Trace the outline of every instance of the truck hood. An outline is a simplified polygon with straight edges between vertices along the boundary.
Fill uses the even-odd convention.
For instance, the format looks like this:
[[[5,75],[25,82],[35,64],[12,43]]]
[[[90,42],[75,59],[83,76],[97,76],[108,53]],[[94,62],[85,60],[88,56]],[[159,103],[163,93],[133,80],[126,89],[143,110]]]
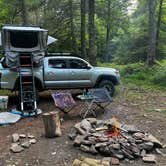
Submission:
[[[118,79],[119,81],[120,77],[119,71],[113,68],[101,67],[94,67],[94,70],[98,73],[106,75],[111,75],[109,74],[116,76],[117,80]]]
[[[94,69],[98,71],[102,71],[106,72],[109,71],[107,72],[112,72],[116,73],[117,71],[117,70],[113,68],[99,67],[94,67]]]

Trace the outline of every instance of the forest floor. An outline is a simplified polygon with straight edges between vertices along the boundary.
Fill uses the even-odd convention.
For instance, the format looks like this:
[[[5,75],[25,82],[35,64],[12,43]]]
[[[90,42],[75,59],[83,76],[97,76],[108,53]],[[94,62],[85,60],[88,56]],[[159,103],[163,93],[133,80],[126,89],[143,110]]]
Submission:
[[[78,101],[79,104],[71,111],[69,115],[65,117],[61,127],[62,128],[63,136],[51,139],[46,139],[44,136],[44,130],[41,115],[36,118],[25,118],[21,120],[15,124],[10,126],[0,126],[0,166],[71,166],[72,161],[76,158],[82,155],[94,158],[101,158],[101,156],[94,156],[80,151],[73,146],[73,142],[69,140],[68,135],[73,125],[81,120],[79,116],[80,105],[80,101]],[[107,109],[111,110],[104,113],[99,113],[97,117],[99,119],[106,119],[111,118],[113,114],[116,116],[119,122],[127,124],[132,124],[136,126],[141,130],[149,132],[157,138],[164,144],[166,144],[166,132],[165,128],[166,124],[166,91],[161,91],[143,90],[138,88],[133,89],[123,88],[119,92],[114,99]],[[11,135],[14,133],[24,134],[29,133],[34,135],[37,139],[37,143],[33,145],[29,148],[20,153],[13,153],[10,151],[11,141]],[[54,111],[55,107],[53,101],[48,92],[40,94],[39,108],[43,110],[43,112]],[[142,166],[151,165],[143,163],[141,159],[138,159],[133,161],[120,161],[121,165]],[[161,155],[157,155],[157,165],[164,166],[166,165],[166,157],[162,157]],[[15,96],[10,96],[9,103],[10,109],[17,102]],[[166,149],[162,149],[162,153],[166,153]]]

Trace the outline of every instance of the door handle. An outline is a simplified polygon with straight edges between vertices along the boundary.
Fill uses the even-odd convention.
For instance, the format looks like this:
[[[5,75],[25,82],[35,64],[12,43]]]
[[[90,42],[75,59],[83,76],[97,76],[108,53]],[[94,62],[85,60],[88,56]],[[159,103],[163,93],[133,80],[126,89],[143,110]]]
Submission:
[[[54,75],[54,73],[52,72],[48,72],[48,75]]]

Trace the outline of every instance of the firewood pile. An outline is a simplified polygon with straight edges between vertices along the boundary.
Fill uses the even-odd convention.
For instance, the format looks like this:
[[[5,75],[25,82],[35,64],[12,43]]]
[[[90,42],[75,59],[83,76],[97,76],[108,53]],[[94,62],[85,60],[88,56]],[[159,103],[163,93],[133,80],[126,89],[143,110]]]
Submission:
[[[69,135],[69,139],[73,140],[73,145],[79,148],[81,151],[93,154],[100,154],[103,156],[116,158],[120,160],[123,159],[129,160],[133,160],[137,158],[142,158],[144,162],[149,162],[156,163],[155,155],[153,154],[158,153],[159,153],[163,155],[159,148],[164,148],[162,144],[159,140],[149,133],[146,133],[135,128],[134,126],[130,125],[123,125],[119,123],[115,117],[111,118],[113,119],[103,120],[98,120],[95,118],[90,118],[84,119],[79,123],[76,124]]]

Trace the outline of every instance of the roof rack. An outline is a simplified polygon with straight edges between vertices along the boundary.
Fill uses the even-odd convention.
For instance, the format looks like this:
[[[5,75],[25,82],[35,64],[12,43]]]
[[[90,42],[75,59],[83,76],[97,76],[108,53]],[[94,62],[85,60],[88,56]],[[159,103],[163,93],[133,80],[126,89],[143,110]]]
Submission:
[[[72,56],[79,57],[81,56],[75,53],[46,53],[45,57],[46,55],[46,57],[55,56]]]

